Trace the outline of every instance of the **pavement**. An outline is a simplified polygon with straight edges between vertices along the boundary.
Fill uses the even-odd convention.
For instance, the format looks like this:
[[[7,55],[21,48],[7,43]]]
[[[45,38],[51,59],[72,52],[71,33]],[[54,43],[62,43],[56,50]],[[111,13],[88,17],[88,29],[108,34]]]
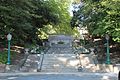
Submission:
[[[9,74],[5,73],[1,74],[0,72],[0,80],[94,80],[92,79],[97,80],[119,80],[117,78],[117,74],[113,73],[108,73],[110,74],[106,73],[90,73],[92,74],[88,73],[84,73],[78,72],[80,73],[18,73],[14,74],[14,73]]]

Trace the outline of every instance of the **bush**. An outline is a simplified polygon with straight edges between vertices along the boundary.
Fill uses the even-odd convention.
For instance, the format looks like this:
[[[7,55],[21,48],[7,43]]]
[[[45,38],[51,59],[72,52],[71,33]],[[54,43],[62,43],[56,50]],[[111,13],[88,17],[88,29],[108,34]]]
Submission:
[[[0,52],[0,64],[4,64],[7,63],[7,51],[3,51],[5,52]]]
[[[0,53],[0,64],[6,64],[7,63],[8,53],[7,51],[3,51],[1,52]],[[15,52],[11,51],[11,53],[10,58],[15,56]]]

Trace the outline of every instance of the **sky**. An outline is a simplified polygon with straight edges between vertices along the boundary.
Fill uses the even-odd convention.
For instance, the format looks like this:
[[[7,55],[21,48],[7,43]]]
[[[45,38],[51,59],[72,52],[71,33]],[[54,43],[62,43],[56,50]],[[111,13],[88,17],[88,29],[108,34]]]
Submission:
[[[73,16],[73,11],[72,13],[73,10],[78,11],[79,10],[79,6],[83,6],[83,3],[81,1],[79,4],[75,5],[71,4],[73,3],[73,0],[72,0],[69,8],[70,16]]]

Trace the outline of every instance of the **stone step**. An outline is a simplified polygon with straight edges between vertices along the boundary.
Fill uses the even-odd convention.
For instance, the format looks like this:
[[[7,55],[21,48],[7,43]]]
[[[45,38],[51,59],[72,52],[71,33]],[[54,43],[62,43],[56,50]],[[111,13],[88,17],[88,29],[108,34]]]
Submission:
[[[71,50],[72,51],[49,51],[45,54],[71,54],[75,53]]]
[[[22,69],[21,67],[20,72],[37,72],[38,66],[38,65],[40,62],[40,56],[42,55],[38,54],[30,54],[27,59],[24,65],[23,67],[22,65]]]
[[[66,72],[67,74],[67,72],[71,73],[75,73],[79,71],[77,69],[75,70],[67,69],[69,70],[65,69],[67,70],[59,69],[47,69],[45,70],[41,70],[41,72],[63,72],[61,73]]]
[[[76,55],[74,54],[45,54],[44,57],[44,59],[42,67],[42,71],[48,72],[46,71],[51,72],[53,72],[51,71],[56,72],[57,71],[61,72],[68,71],[66,72],[70,71],[74,71],[74,72],[78,70],[75,68],[78,63],[78,60],[76,59]],[[76,60],[77,62],[77,63],[75,62]],[[73,64],[74,63],[74,65],[70,65]]]
[[[62,56],[63,55],[63,56],[67,55],[65,56],[73,55],[75,54],[46,54],[44,54],[48,56],[51,55],[49,56],[54,55],[60,56],[58,55]]]
[[[73,69],[77,66],[70,66],[58,65],[44,65],[43,64],[42,69],[46,68],[44,69],[50,68],[54,69],[55,68],[64,68],[62,69],[69,68]]]
[[[37,72],[37,68],[29,68],[24,66],[24,68],[23,66],[20,70],[20,72]]]

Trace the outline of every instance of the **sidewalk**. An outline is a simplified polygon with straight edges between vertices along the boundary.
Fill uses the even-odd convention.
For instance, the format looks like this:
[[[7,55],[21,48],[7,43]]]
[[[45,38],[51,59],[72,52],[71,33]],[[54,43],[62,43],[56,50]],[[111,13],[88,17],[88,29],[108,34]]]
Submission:
[[[17,74],[11,73],[12,74],[8,73],[3,73],[1,74],[0,72],[0,80],[8,80],[12,79],[17,80],[28,80],[26,79],[31,80],[94,80],[92,79],[97,80],[117,80],[117,74],[111,73],[107,74],[109,73],[90,73],[92,74],[88,73],[80,73],[82,72],[76,73],[43,73],[39,72],[41,73],[15,73]]]

